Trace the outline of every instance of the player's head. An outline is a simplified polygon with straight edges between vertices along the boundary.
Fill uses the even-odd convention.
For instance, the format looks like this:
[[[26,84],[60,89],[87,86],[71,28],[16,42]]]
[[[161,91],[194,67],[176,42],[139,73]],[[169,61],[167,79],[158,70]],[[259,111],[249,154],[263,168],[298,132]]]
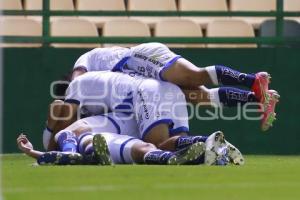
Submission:
[[[70,82],[71,82],[71,74],[70,72],[66,74],[61,78],[61,80],[55,82],[53,90],[54,96],[53,94],[54,99],[63,100],[64,100],[64,98],[65,94]]]

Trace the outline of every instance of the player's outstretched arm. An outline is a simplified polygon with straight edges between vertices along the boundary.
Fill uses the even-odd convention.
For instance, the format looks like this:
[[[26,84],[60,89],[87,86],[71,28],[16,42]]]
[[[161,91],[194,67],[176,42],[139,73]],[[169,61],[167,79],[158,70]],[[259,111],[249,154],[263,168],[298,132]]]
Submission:
[[[43,152],[41,152],[33,149],[33,145],[31,143],[28,139],[27,136],[22,133],[18,136],[17,141],[18,148],[22,151],[22,152],[31,157],[36,159],[43,154],[45,153]]]

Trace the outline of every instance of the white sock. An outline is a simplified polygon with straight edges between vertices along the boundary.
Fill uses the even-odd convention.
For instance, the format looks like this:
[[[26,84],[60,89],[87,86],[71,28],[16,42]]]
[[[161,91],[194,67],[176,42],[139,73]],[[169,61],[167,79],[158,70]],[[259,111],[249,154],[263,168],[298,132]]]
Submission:
[[[215,88],[213,89],[209,89],[210,100],[212,105],[212,106],[217,107],[222,107],[222,103],[220,102],[219,93],[218,94],[219,88]]]
[[[209,76],[211,79],[214,85],[218,85],[219,84],[218,81],[217,75],[216,71],[215,66],[207,66],[209,67],[205,67],[205,70],[208,72]]]
[[[132,164],[136,162],[133,161],[132,154],[132,146],[137,143],[137,140],[133,139],[135,140],[132,140],[125,145],[122,153],[123,157],[124,160],[126,164]]]

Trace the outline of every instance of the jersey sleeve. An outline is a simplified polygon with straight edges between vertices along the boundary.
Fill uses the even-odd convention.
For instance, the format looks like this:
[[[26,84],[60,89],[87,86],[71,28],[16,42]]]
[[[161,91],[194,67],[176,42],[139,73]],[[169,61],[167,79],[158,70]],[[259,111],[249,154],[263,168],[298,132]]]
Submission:
[[[79,81],[75,80],[71,82],[66,92],[65,102],[70,103],[71,103],[79,105],[83,102],[82,101],[80,93],[78,90]]]
[[[91,65],[93,57],[92,51],[90,51],[86,53],[82,55],[81,55],[75,63],[73,69],[74,70],[78,69],[82,69],[86,71],[86,72],[91,71]]]

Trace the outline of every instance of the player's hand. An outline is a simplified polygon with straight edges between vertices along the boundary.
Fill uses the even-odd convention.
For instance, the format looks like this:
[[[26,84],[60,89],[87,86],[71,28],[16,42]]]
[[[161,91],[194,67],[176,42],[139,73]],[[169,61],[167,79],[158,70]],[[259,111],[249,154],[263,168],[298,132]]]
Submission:
[[[25,153],[30,151],[33,150],[33,146],[28,139],[27,136],[22,133],[22,135],[21,133],[17,139],[17,143],[18,147],[21,151]]]

